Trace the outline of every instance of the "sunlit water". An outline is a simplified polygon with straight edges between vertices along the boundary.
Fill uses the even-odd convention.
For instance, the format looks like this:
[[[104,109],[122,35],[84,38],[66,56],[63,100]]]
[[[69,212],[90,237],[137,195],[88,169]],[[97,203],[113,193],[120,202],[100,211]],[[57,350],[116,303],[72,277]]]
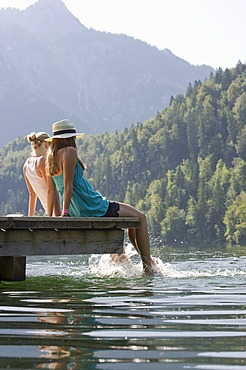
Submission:
[[[45,257],[28,259],[26,282],[0,282],[0,369],[112,369],[117,370],[194,369],[229,370],[246,369],[246,248],[212,250],[206,249],[201,251],[187,248],[173,249],[164,247],[154,248],[152,252],[160,271],[159,276],[149,277],[143,276],[141,265],[133,250],[128,245],[126,252],[128,259],[125,263],[114,263],[108,255],[100,256]]]

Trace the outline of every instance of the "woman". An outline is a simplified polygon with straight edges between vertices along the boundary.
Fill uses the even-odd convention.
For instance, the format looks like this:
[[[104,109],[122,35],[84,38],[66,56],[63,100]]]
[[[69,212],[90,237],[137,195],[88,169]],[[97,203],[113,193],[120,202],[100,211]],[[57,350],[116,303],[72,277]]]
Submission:
[[[32,150],[32,154],[26,161],[23,167],[23,172],[29,195],[28,216],[34,216],[36,208],[37,198],[39,199],[41,204],[47,214],[47,193],[45,165],[45,159],[47,150],[50,144],[44,140],[50,137],[46,132],[40,132],[34,133],[34,132],[27,136],[27,140],[31,143]],[[60,214],[60,209],[58,197],[58,193],[56,193],[54,205],[54,214],[58,217]],[[53,208],[52,211],[53,214]]]
[[[149,274],[153,273],[155,265],[150,255],[150,245],[146,218],[144,214],[128,204],[117,202],[112,202],[103,197],[100,192],[95,191],[89,182],[83,177],[84,163],[78,158],[75,138],[84,137],[83,133],[77,133],[73,123],[69,120],[65,119],[54,123],[52,127],[53,135],[51,138],[47,138],[46,141],[51,142],[48,152],[46,162],[46,170],[48,190],[48,215],[51,216],[53,206],[54,192],[57,187],[63,198],[63,203],[62,216],[67,217],[71,216],[78,217],[138,217],[140,226],[138,229],[129,229],[129,236],[132,243],[140,255],[142,260],[145,273]]]

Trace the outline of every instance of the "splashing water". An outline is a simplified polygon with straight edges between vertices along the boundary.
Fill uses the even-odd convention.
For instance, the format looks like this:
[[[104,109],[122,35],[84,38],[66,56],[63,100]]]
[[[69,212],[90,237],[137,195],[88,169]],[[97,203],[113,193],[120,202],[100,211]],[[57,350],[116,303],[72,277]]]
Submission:
[[[224,276],[232,277],[237,275],[246,276],[246,270],[234,266],[233,261],[229,262],[228,266],[221,267],[220,259],[214,259],[205,261],[196,266],[193,261],[185,261],[181,263],[164,263],[161,258],[151,256],[156,265],[158,273],[156,274],[159,276],[177,278]],[[125,248],[125,252],[123,260],[120,259],[111,255],[92,255],[89,259],[89,270],[92,275],[98,277],[141,277],[143,273],[142,263],[139,258],[138,254],[131,244],[128,244]]]
[[[116,255],[107,255],[109,254],[101,255],[92,255],[89,259],[89,268],[90,272],[93,276],[102,277],[130,277],[141,276],[143,272],[142,262],[134,263],[134,258],[137,254],[136,250],[130,245],[126,245],[124,252],[124,257],[120,258]]]
[[[27,276],[37,276],[56,275],[76,277],[88,276],[93,277],[107,277],[134,278],[143,276],[143,268],[142,263],[138,254],[131,244],[126,244],[123,257],[122,259],[117,255],[103,254],[105,255],[77,256],[65,256],[57,257],[51,256],[30,258],[27,267]],[[197,260],[191,256],[187,259],[177,261],[165,262],[165,255],[170,258],[171,256],[162,252],[161,258],[152,256],[158,271],[157,276],[173,278],[190,278],[211,277],[215,276],[222,277],[246,276],[245,265],[245,258],[238,259],[232,257],[228,259],[223,258],[223,264],[221,258],[216,258],[213,256]]]

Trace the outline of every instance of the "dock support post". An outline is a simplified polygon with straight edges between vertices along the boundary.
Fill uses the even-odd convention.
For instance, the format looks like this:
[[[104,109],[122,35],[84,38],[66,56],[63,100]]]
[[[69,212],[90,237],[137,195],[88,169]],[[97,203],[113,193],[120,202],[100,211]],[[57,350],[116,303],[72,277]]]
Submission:
[[[0,280],[7,281],[24,281],[26,276],[26,257],[22,256],[2,256],[4,257],[0,257]]]

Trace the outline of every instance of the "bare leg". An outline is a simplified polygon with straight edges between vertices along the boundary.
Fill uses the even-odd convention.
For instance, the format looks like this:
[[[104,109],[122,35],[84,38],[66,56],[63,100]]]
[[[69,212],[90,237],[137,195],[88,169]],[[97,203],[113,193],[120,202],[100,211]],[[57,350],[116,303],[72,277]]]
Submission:
[[[136,238],[136,233],[135,229],[128,229],[128,236],[131,243],[134,247],[140,256],[140,252],[137,245]],[[120,254],[111,254],[111,259],[116,263],[123,262],[124,260],[124,263],[127,259],[125,252],[125,250],[123,247],[123,252]]]
[[[123,203],[120,203],[119,216],[124,217],[131,217],[131,216],[139,218],[139,228],[135,230],[135,237],[130,228],[129,233],[129,237],[133,245],[136,249],[140,255],[145,273],[153,273],[153,262],[150,255],[150,245],[146,216],[135,208],[127,204]]]
[[[140,251],[137,244],[136,237],[136,229],[128,229],[128,236],[131,243],[134,247],[140,256]]]

